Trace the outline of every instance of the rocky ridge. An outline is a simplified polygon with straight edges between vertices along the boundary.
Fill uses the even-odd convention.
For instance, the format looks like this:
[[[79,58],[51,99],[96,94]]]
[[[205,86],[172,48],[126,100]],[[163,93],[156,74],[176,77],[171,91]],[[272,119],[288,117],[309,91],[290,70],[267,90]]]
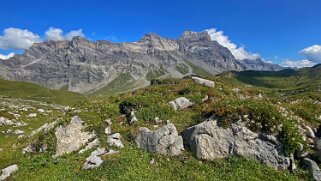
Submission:
[[[67,89],[70,91],[83,93],[88,92],[92,92],[101,88],[106,87],[111,91],[124,91],[148,85],[151,79],[161,77],[173,77],[178,78],[190,74],[205,74],[212,75],[231,70],[239,71],[244,70],[280,70],[282,67],[266,63],[260,60],[252,61],[242,61],[236,60],[229,50],[211,39],[207,32],[195,32],[185,31],[177,40],[164,38],[152,33],[146,34],[138,42],[122,43],[114,43],[107,41],[99,41],[93,42],[81,37],[75,37],[70,41],[46,41],[42,43],[37,43],[29,48],[21,55],[17,55],[5,61],[0,60],[0,77],[9,80],[32,82],[47,87],[55,89]]]

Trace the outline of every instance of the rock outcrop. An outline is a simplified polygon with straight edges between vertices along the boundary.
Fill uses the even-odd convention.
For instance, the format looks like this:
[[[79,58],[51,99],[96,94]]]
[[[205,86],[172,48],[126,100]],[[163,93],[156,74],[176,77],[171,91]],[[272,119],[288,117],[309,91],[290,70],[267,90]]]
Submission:
[[[57,145],[56,152],[55,156],[59,156],[61,155],[70,153],[79,149],[87,143],[96,136],[94,133],[86,132],[85,133],[83,129],[86,127],[83,124],[83,123],[82,119],[77,116],[73,116],[75,117],[72,117],[71,121],[67,126],[63,126],[61,125],[56,128],[55,133],[57,140]]]
[[[136,139],[136,143],[138,147],[138,148],[154,153],[166,154],[173,155],[177,155],[181,154],[182,150],[184,150],[183,141],[182,137],[178,135],[176,128],[173,123],[168,123],[167,125],[154,131],[151,131],[147,128],[143,127],[139,128]]]
[[[290,166],[290,162],[289,158],[284,156],[281,143],[273,136],[254,133],[247,128],[233,123],[230,128],[224,128],[218,125],[216,120],[212,118],[211,119],[186,129],[183,133],[184,143],[189,146],[192,151],[198,159],[211,160],[217,158],[222,158],[235,155],[257,160],[270,166],[276,169],[286,169]]]

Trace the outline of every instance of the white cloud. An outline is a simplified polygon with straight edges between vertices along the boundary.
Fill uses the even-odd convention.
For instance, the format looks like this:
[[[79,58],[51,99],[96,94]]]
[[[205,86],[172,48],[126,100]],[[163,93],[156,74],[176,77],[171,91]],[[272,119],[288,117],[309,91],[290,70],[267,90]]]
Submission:
[[[0,59],[5,60],[6,60],[14,56],[15,54],[12,52],[7,55],[0,54]]]
[[[58,28],[56,28],[50,27],[45,33],[46,39],[48,40],[59,41],[64,39],[63,35],[62,34],[63,32],[64,31]]]
[[[250,60],[254,60],[260,57],[259,54],[248,52],[244,50],[244,47],[237,47],[237,45],[230,41],[228,37],[229,36],[224,35],[224,32],[222,31],[218,31],[215,28],[211,29],[204,30],[208,32],[211,37],[212,41],[216,41],[221,45],[229,49],[235,58],[239,60],[249,59]]]
[[[321,45],[313,45],[311,46],[306,48],[300,51],[299,53],[305,57],[307,59],[316,63],[321,63]]]
[[[65,39],[70,40],[75,36],[85,37],[86,36],[82,33],[82,29],[77,29],[79,30],[74,30],[69,32],[65,35]]]
[[[75,36],[79,36],[84,37],[86,36],[82,33],[82,29],[77,30],[73,30],[65,34],[63,34],[63,30],[58,28],[50,27],[45,33],[47,41],[48,40],[58,41],[63,40],[70,40]]]
[[[25,29],[13,28],[11,27],[3,30],[3,35],[0,35],[0,49],[11,50],[23,50],[32,46],[32,44],[36,43],[41,42],[45,39],[57,41],[60,40],[71,40],[74,36],[78,36],[85,37],[85,36],[82,31],[82,29],[74,30],[71,31],[64,34],[62,29],[50,27],[45,33],[45,37],[43,39],[37,34]],[[1,57],[6,57],[6,55],[2,55]]]
[[[8,28],[3,31],[3,35],[1,36],[0,37],[0,49],[24,49],[30,47],[32,44],[40,41],[40,39],[39,35],[35,34],[30,31],[25,29],[13,28]]]
[[[313,62],[308,60],[292,61],[294,60],[287,60],[283,61],[281,65],[285,67],[289,67],[294,68],[294,67],[298,68],[307,67],[311,67],[315,65],[316,63]]]

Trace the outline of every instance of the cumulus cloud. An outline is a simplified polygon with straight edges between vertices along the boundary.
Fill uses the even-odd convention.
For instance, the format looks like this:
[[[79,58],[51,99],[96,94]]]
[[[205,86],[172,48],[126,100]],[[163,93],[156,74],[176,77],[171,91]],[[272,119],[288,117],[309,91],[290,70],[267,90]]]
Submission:
[[[1,36],[0,37],[0,49],[24,49],[30,47],[32,44],[40,41],[40,36],[30,31],[25,29],[13,28],[8,28],[3,31],[3,35]]]
[[[311,46],[306,48],[300,51],[299,53],[304,56],[307,60],[317,63],[321,63],[321,45],[313,45]]]
[[[26,29],[22,29],[10,27],[11,28],[4,29],[3,33],[0,37],[0,49],[11,50],[15,51],[16,50],[23,50],[32,46],[32,44],[36,43],[41,42],[46,39],[51,40],[57,41],[62,40],[71,40],[74,36],[78,36],[85,37],[85,36],[82,31],[82,29],[74,30],[71,31],[64,34],[62,29],[51,27],[45,32],[45,34],[44,38],[42,38],[37,34],[30,31]],[[7,57],[9,55],[1,55],[2,59]]]
[[[316,63],[313,62],[309,60],[301,60],[297,61],[291,60],[287,60],[283,61],[281,65],[285,67],[298,68],[307,67],[311,67],[315,65]]]
[[[73,30],[65,34],[63,34],[63,30],[58,28],[50,27],[45,33],[46,39],[49,40],[57,41],[64,40],[70,40],[75,36],[79,36],[84,37],[86,36],[82,33],[82,29],[77,30]]]
[[[216,41],[221,45],[229,49],[235,58],[239,60],[249,59],[250,60],[254,60],[260,57],[259,54],[249,52],[245,51],[244,47],[239,47],[235,44],[229,40],[228,36],[224,35],[224,32],[222,31],[218,31],[215,28],[211,29],[204,30],[208,32],[211,37],[212,41]]]
[[[65,39],[70,40],[75,36],[85,37],[85,36],[82,31],[82,29],[77,29],[79,30],[74,30],[69,32],[65,35]]]
[[[63,31],[62,29],[50,27],[45,33],[46,39],[48,40],[59,41],[64,39],[63,34],[62,36]]]
[[[0,59],[5,60],[6,60],[14,56],[15,54],[12,52],[7,55],[0,54]]]

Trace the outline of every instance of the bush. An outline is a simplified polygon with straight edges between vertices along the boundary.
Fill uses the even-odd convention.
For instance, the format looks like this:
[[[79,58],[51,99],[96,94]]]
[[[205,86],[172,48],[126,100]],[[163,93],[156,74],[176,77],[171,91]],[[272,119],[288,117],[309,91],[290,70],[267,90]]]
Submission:
[[[165,105],[154,105],[147,107],[143,108],[136,113],[137,118],[146,121],[153,121],[155,117],[158,117],[162,120],[166,120],[171,118],[174,113],[174,112],[169,106]]]
[[[283,122],[283,126],[282,130],[279,135],[280,141],[283,143],[286,156],[290,156],[292,152],[293,153],[298,149],[300,144],[304,145],[306,147],[305,143],[302,137],[297,130],[298,130],[297,125],[296,127],[295,121],[291,120],[286,120]]]

